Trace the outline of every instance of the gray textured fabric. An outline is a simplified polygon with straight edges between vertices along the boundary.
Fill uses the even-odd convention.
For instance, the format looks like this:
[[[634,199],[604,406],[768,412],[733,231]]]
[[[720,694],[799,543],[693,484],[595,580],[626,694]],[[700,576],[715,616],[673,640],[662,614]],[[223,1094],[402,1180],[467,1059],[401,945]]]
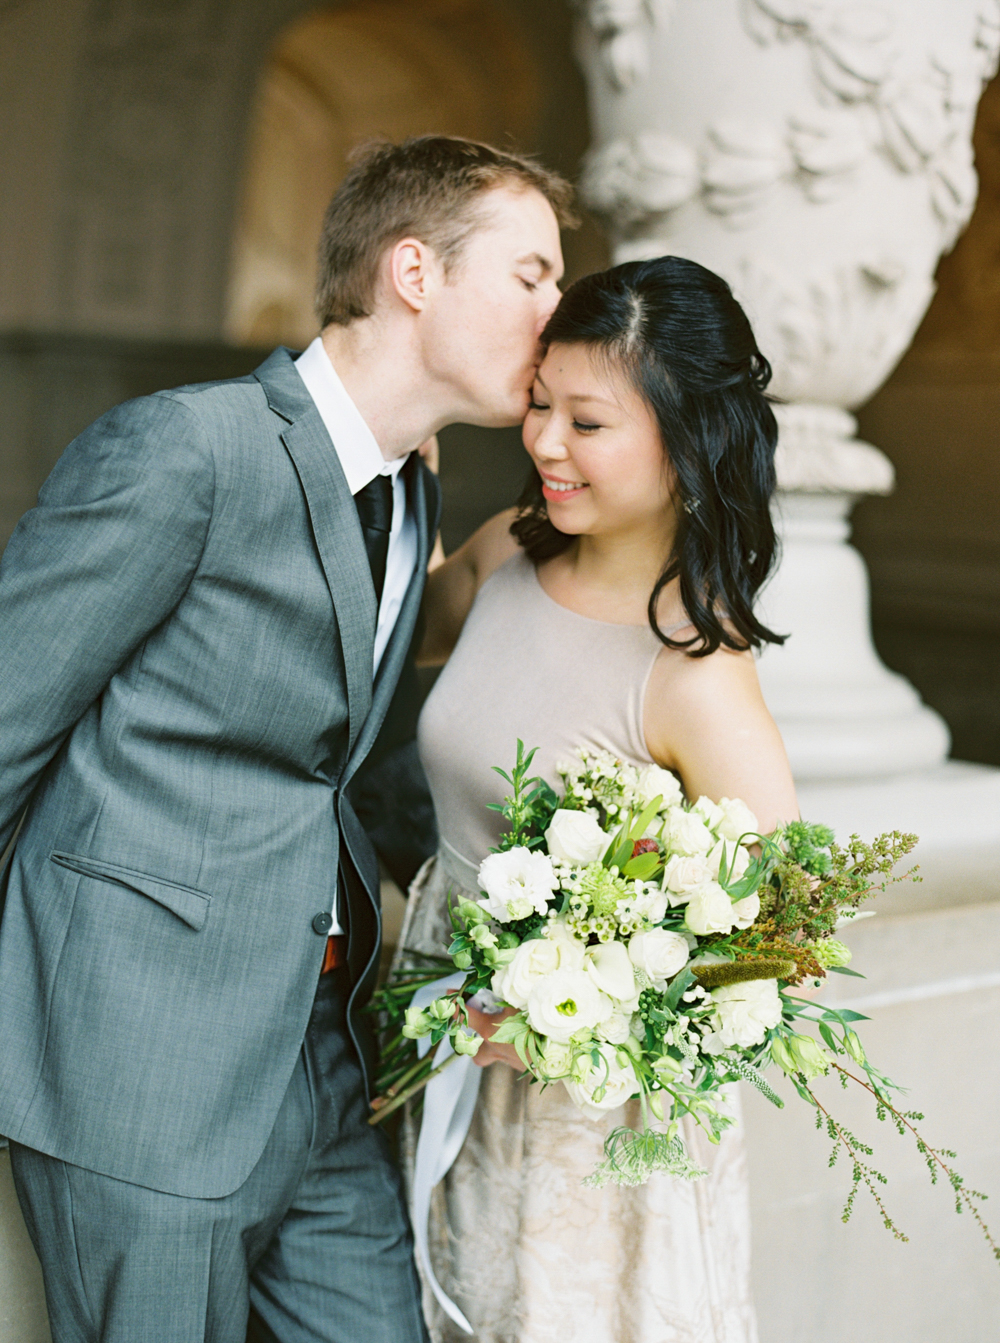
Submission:
[[[301,1052],[264,1153],[239,1191],[217,1200],[182,1198],[114,1180],[13,1144],[12,1163],[17,1190],[43,1268],[53,1343],[246,1343],[249,1293],[256,1309],[252,1336],[290,1343],[418,1343],[425,1339],[410,1235],[400,1193],[398,1172],[389,1160],[383,1135],[365,1122],[368,1110],[358,1063],[344,1024],[345,973],[323,976]]]
[[[404,470],[420,539],[415,576],[373,690],[371,674],[376,605],[357,514],[329,437],[287,351],[279,350],[251,378],[160,393],[113,409],[71,444],[14,534],[0,565],[0,848],[27,812],[4,880],[0,951],[0,1131],[22,1144],[95,1172],[181,1196],[221,1197],[240,1187],[256,1164],[273,1127],[303,1040],[324,947],[311,920],[330,908],[339,865],[344,877],[352,991],[347,1024],[369,1078],[374,1045],[358,1013],[375,979],[380,928],[377,861],[344,792],[377,735],[413,633],[437,506],[437,484],[415,457]]]

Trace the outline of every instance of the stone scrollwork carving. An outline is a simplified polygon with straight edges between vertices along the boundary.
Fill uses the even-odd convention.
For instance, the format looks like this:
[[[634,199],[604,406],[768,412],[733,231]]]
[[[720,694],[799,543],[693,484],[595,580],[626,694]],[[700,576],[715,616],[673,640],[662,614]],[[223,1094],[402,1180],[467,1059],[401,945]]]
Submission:
[[[744,26],[758,44],[801,40],[807,46],[821,101],[852,108],[859,115],[874,113],[875,122],[858,122],[857,138],[869,138],[872,151],[881,152],[900,172],[926,174],[931,204],[941,226],[941,246],[949,248],[971,212],[977,189],[969,135],[982,81],[994,72],[1000,50],[1000,2],[985,0],[978,15],[974,42],[949,62],[942,53],[907,49],[895,14],[884,5],[845,3],[841,0],[743,0]]]
[[[581,189],[587,202],[598,212],[610,216],[623,228],[642,223],[673,210],[696,194],[700,188],[700,177],[696,153],[676,137],[648,130],[630,138],[614,140],[587,155],[581,182]]]
[[[668,20],[676,0],[581,0],[581,7],[587,22],[597,38],[601,61],[606,77],[616,90],[624,91],[646,76],[649,66],[647,31],[654,21],[662,23]]]

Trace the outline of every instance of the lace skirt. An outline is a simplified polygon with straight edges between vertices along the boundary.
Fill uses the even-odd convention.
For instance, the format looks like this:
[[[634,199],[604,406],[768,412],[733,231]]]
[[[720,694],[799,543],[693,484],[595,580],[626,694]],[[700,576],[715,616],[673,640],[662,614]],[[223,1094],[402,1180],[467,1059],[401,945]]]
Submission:
[[[715,1148],[688,1122],[684,1136],[693,1157],[710,1172],[700,1181],[683,1181],[660,1175],[639,1188],[586,1189],[581,1183],[601,1159],[605,1135],[623,1122],[639,1126],[638,1103],[633,1101],[596,1121],[580,1113],[560,1084],[541,1090],[500,1063],[485,1069],[473,1123],[454,1167],[434,1192],[429,1240],[438,1280],[473,1325],[481,1343],[758,1343],[750,1286],[750,1237],[747,1177],[740,1126],[730,1129]],[[446,911],[447,895],[470,883],[450,853],[425,863],[411,889],[397,957],[409,950],[440,954],[451,938]],[[433,1343],[456,1343],[467,1338],[441,1311],[429,1290],[424,1293],[425,1311]],[[409,1179],[420,1122],[407,1114],[403,1132],[404,1169]]]

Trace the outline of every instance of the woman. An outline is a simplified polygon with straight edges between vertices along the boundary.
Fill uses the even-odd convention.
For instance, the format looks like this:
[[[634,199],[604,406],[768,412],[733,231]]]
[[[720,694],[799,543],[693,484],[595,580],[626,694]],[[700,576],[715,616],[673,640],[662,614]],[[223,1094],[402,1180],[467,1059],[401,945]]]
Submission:
[[[538,749],[534,768],[558,787],[557,765],[579,744],[601,747],[634,764],[657,764],[677,773],[689,797],[742,797],[766,832],[798,812],[781,738],[760,696],[752,649],[782,639],[759,623],[752,605],[776,552],[770,513],[776,424],[764,393],[771,371],[726,283],[694,262],[668,257],[618,267],[573,284],[549,322],[523,436],[535,470],[518,509],[490,520],[428,580],[425,662],[448,662],[424,708],[418,735],[442,834],[441,850],[415,884],[401,940],[403,948],[439,953],[447,938],[446,898],[449,890],[477,891],[476,870],[499,834],[503,783],[489,766],[510,766],[517,736]],[[439,1279],[487,1343],[748,1343],[757,1338],[750,1296],[746,1179],[738,1131],[712,1150],[691,1130],[686,1140],[711,1174],[699,1183],[655,1177],[643,1188],[587,1190],[580,1183],[598,1162],[605,1134],[624,1119],[620,1109],[598,1123],[579,1112],[559,1085],[543,1090],[524,1081],[513,1048],[486,1042],[476,1060],[487,1067],[469,1137],[438,1192],[432,1234]],[[431,1334],[438,1340],[462,1337],[430,1302]],[[476,1013],[474,1023],[487,1038],[498,1020]]]

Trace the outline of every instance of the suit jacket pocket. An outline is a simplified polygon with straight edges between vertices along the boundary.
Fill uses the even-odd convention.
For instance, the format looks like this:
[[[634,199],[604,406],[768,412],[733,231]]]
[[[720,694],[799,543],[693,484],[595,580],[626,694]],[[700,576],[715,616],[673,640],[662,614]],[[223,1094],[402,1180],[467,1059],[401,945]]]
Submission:
[[[208,894],[194,888],[166,880],[123,866],[99,859],[57,851],[50,853],[51,861],[80,875],[112,883],[136,891],[168,909],[196,932],[205,925],[211,898]]]

